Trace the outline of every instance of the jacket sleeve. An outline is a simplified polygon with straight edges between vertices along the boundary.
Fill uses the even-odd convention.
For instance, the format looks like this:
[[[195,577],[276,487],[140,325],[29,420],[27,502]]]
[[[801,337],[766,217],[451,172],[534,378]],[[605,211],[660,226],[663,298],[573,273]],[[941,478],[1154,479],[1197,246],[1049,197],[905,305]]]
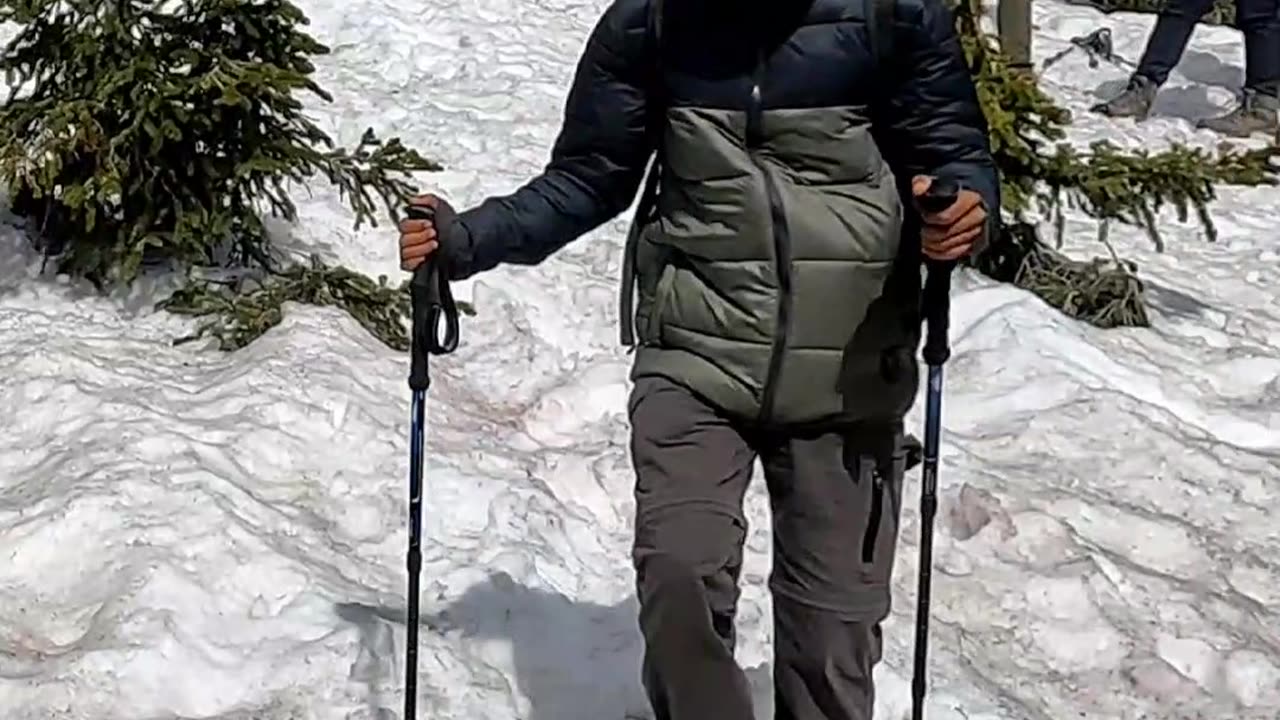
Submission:
[[[914,175],[948,176],[981,195],[988,212],[988,228],[978,250],[984,248],[1000,220],[1000,181],[988,139],[988,127],[956,32],[954,14],[939,0],[900,0],[896,21],[899,53],[908,58],[886,111],[887,158],[899,181],[907,189]]]
[[[452,278],[461,279],[505,263],[536,265],[570,242],[614,218],[631,206],[653,147],[646,131],[644,3],[615,0],[593,30],[578,64],[566,104],[562,125],[545,171],[508,196],[491,197],[473,209],[460,213],[444,240]]]

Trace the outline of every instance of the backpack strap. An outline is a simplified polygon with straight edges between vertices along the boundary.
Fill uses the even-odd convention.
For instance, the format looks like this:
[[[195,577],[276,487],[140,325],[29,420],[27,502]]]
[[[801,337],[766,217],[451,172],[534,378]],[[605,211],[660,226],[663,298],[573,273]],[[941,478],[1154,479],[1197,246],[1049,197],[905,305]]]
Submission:
[[[650,61],[648,68],[648,81],[645,85],[647,121],[646,132],[654,148],[635,215],[632,220],[624,248],[619,306],[621,344],[634,349],[636,343],[634,328],[634,293],[636,278],[635,264],[640,234],[645,226],[656,214],[656,202],[660,181],[662,141],[666,111],[663,84],[664,69],[662,47],[663,0],[650,0],[647,7],[646,30],[646,56]]]
[[[879,143],[881,137],[879,132],[886,123],[890,103],[895,95],[900,76],[900,72],[896,56],[898,31],[896,24],[896,14],[897,0],[864,0],[864,15],[866,19],[868,40],[877,69],[879,102],[872,103],[870,116],[872,133]]]
[[[865,14],[868,30],[868,36],[877,66],[881,69],[892,67],[891,63],[895,53],[896,28],[895,24],[896,0],[865,0]]]

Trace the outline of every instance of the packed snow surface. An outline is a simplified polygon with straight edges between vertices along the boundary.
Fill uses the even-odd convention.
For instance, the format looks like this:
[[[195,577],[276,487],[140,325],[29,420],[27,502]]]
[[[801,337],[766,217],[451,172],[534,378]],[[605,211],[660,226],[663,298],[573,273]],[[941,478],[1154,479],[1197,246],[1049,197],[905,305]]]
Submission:
[[[174,718],[365,720],[400,716],[403,669],[408,423],[407,357],[384,348],[341,312],[296,306],[279,327],[245,350],[225,355],[200,344],[170,346],[192,324],[149,309],[163,281],[108,298],[43,275],[11,217],[0,236],[0,700],[4,720],[156,720]],[[965,273],[957,282],[946,402],[929,716],[932,720],[1111,718],[1276,718],[1280,701],[1280,191],[1224,187],[1213,209],[1222,237],[1211,245],[1196,225],[1160,216],[1169,251],[1157,255],[1137,228],[1113,228],[1116,251],[1141,263],[1154,307],[1152,329],[1101,331],[1067,319],[1027,293]],[[648,715],[638,681],[639,642],[628,552],[632,505],[624,412],[628,358],[616,344],[615,292],[623,224],[619,219],[535,269],[501,269],[459,288],[480,310],[465,322],[462,350],[438,362],[429,403],[420,718],[479,720],[617,720]],[[422,180],[463,205],[516,188],[545,162],[577,55],[605,0],[305,0],[316,35],[334,48],[319,72],[337,101],[314,112],[343,144],[369,126],[422,148],[450,169]],[[1211,147],[1220,140],[1190,122],[1228,107],[1243,61],[1238,33],[1202,27],[1148,122],[1103,121],[1084,109],[1122,84],[1126,70],[1073,54],[1046,72],[1047,87],[1076,113],[1073,143],[1105,138],[1135,148],[1182,141]],[[320,186],[279,240],[374,274],[398,272],[391,229],[355,230],[335,193]],[[908,710],[918,522],[912,499],[904,528],[876,717],[898,719]],[[770,643],[767,507],[758,486],[749,499],[753,524],[741,611],[741,660],[764,691]],[[1037,0],[1036,60],[1058,53],[1072,36],[1111,26],[1120,53],[1135,60],[1154,20]],[[1092,221],[1070,215],[1068,250],[1082,258],[1102,253]]]

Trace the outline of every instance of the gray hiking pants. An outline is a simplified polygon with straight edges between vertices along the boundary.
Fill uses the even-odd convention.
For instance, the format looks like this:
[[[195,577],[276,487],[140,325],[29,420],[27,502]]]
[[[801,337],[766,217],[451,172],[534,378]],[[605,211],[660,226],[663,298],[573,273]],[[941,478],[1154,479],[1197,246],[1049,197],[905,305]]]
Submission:
[[[775,544],[770,589],[773,596],[775,713],[776,720],[871,720],[874,696],[871,671],[883,652],[880,625],[890,610],[890,577],[897,536],[902,477],[907,465],[901,422],[840,432],[784,436],[742,429],[682,387],[658,377],[639,378],[629,403],[636,484],[635,564],[645,649],[643,680],[658,720],[751,720],[753,716],[746,677],[734,659],[734,618],[746,530],[743,503],[756,457],[761,459],[770,496]]]

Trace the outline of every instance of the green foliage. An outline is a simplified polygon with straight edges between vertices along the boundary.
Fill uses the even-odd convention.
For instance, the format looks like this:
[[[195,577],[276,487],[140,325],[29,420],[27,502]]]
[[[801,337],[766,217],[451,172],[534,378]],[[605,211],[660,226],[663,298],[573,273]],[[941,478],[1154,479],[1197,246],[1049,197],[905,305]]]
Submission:
[[[189,285],[160,304],[162,308],[178,314],[211,317],[199,326],[195,334],[176,340],[181,343],[208,336],[217,338],[221,350],[236,350],[244,347],[282,320],[284,303],[291,301],[323,306],[342,306],[372,335],[395,350],[409,350],[409,337],[401,320],[411,314],[407,279],[397,289],[389,286],[387,276],[380,276],[374,281],[346,268],[326,266],[314,257],[309,265],[297,265],[282,272],[270,275],[262,281],[244,278],[225,283],[210,280]],[[459,311],[474,316],[474,311],[468,303],[458,302]]]
[[[1012,282],[1033,292],[1065,313],[1102,327],[1147,325],[1149,321],[1143,302],[1143,288],[1132,263],[1122,261],[1107,243],[1109,224],[1116,221],[1143,226],[1159,252],[1165,248],[1155,221],[1159,210],[1170,205],[1184,221],[1193,211],[1211,241],[1217,234],[1208,210],[1218,184],[1275,185],[1280,167],[1280,147],[1241,151],[1225,145],[1215,154],[1179,145],[1162,152],[1125,151],[1108,142],[1097,142],[1085,151],[1062,142],[1070,115],[1051,100],[1028,74],[1011,72],[993,38],[981,32],[974,18],[981,16],[976,0],[969,0],[957,9],[957,24],[989,126],[993,153],[1002,174],[1002,201],[1014,219],[1004,226],[989,251],[976,261],[977,268],[999,281]],[[1037,209],[1050,213],[1056,223],[1056,247],[1061,247],[1064,224],[1063,209],[1076,208],[1099,221],[1099,239],[1108,247],[1109,257],[1085,262],[1072,261],[1038,239],[1030,214]]]
[[[1058,211],[1058,227],[1061,234],[1061,209],[1064,203],[1081,209],[1093,217],[1104,221],[1115,220],[1143,226],[1158,251],[1164,251],[1164,246],[1155,224],[1156,213],[1166,204],[1173,206],[1183,222],[1194,209],[1210,241],[1216,240],[1217,233],[1207,209],[1215,197],[1215,184],[1276,184],[1274,160],[1280,157],[1280,148],[1274,146],[1253,150],[1243,150],[1225,145],[1214,155],[1197,148],[1177,146],[1155,154],[1144,150],[1124,151],[1105,141],[1093,143],[1088,153],[1061,146],[1041,167],[1041,179],[1050,192],[1049,205]]]
[[[355,215],[355,227],[376,223],[379,206],[394,220],[397,208],[413,191],[406,174],[440,168],[397,140],[381,141],[369,129],[354,150],[337,149],[323,130],[303,113],[303,93],[331,102],[331,96],[314,81],[312,58],[330,51],[302,30],[309,20],[297,7],[285,0],[0,0],[0,21],[16,22],[20,31],[3,49],[0,59],[11,93],[0,111],[0,177],[13,199],[15,213],[33,220],[46,253],[59,256],[59,270],[104,285],[131,283],[146,260],[169,261],[182,268],[212,264],[225,255],[236,265],[271,267],[270,246],[263,221],[268,214],[293,222],[298,216],[287,190],[321,177],[335,185]],[[329,281],[355,283],[353,273],[335,270]],[[334,297],[349,298],[359,289],[351,285]]]

